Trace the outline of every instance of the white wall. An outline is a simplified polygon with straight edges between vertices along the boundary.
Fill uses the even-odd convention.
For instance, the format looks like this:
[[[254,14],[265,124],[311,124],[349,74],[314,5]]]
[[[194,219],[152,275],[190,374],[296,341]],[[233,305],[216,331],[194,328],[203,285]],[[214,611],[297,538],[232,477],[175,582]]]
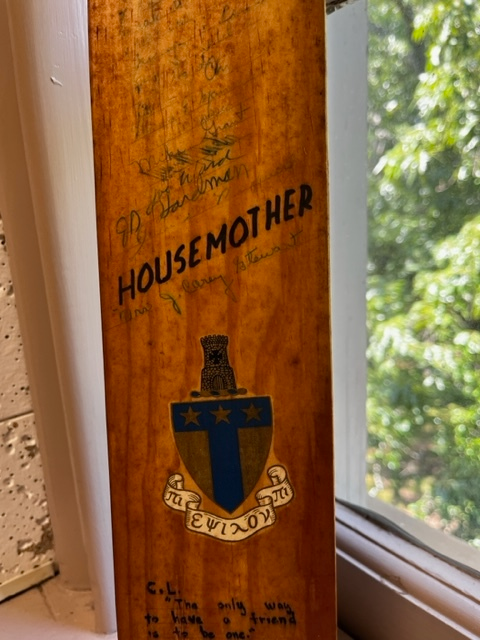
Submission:
[[[71,586],[81,587],[89,583],[94,593],[98,631],[112,631],[115,627],[109,496],[95,227],[92,149],[89,94],[86,0],[13,0],[0,0],[1,111],[0,126],[0,204],[8,230],[13,257],[12,268],[19,293],[19,314],[30,360],[29,366],[47,474],[46,480],[56,540],[56,551],[62,574],[68,576]]]
[[[54,557],[52,527],[47,506],[45,487],[28,379],[16,307],[3,224],[0,211],[0,431],[0,601],[53,574]]]

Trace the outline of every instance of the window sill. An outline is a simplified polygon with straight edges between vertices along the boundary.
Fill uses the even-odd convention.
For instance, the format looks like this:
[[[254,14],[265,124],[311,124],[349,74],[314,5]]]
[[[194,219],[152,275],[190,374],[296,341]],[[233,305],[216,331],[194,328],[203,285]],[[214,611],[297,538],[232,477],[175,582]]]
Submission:
[[[374,640],[424,640],[428,638],[443,640],[478,639],[480,635],[480,581],[474,576],[464,572],[368,518],[338,503],[337,508],[338,582],[339,624],[352,638]],[[0,604],[0,640],[89,640],[107,637],[111,640],[116,640],[116,634],[106,636],[95,633],[93,603],[90,591],[68,591],[58,577]],[[338,640],[349,640],[349,636],[340,630]]]
[[[337,504],[337,536],[339,624],[355,637],[371,640],[405,640],[424,640],[428,638],[443,640],[478,639],[480,631],[480,582],[477,577],[465,572],[433,554],[343,505]]]

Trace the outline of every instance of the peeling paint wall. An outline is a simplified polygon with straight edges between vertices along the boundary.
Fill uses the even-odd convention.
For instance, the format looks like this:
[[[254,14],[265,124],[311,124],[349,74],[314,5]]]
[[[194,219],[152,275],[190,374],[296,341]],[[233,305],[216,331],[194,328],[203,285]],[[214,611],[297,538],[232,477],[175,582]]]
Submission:
[[[37,440],[21,337],[19,331],[15,300],[8,259],[2,219],[0,215],[0,600],[28,586],[51,573],[54,559],[52,531],[49,518],[41,463]]]

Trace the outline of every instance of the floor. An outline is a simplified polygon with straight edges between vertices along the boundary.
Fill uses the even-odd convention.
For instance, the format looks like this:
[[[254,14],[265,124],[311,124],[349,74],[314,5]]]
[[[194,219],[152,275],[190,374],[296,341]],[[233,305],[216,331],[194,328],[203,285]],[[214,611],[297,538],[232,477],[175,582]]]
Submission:
[[[101,639],[117,640],[117,634],[106,636],[94,633],[94,618],[93,603],[90,591],[72,591],[65,588],[60,578],[56,577],[11,599],[0,604],[0,640],[97,640]],[[350,640],[347,635],[339,631],[338,640]]]
[[[116,640],[116,634],[107,636],[94,633],[94,618],[93,603],[90,591],[72,591],[65,588],[59,577],[47,581],[42,584],[0,604],[0,640],[97,640],[102,637],[111,640]]]

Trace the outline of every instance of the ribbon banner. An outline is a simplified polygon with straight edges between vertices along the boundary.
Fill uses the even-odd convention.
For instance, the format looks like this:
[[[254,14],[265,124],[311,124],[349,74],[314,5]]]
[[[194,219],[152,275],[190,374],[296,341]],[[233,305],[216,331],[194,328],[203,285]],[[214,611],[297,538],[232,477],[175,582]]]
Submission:
[[[224,518],[200,509],[201,497],[197,493],[184,489],[184,477],[180,474],[174,474],[170,476],[165,487],[163,497],[165,504],[171,508],[185,513],[185,523],[188,530],[221,540],[231,542],[241,541],[274,524],[276,520],[276,508],[286,505],[291,501],[294,496],[293,488],[290,483],[286,469],[280,465],[269,467],[267,473],[273,485],[261,489],[255,494],[258,506],[251,509],[246,513],[236,518]]]

